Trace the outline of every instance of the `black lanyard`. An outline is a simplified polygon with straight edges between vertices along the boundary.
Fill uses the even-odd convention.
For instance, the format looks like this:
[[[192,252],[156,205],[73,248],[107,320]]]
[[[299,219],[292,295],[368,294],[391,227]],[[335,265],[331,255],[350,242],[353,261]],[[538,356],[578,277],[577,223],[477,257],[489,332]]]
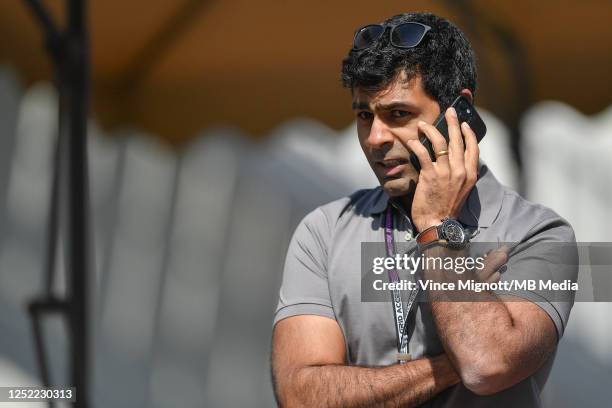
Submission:
[[[401,291],[397,289],[391,290],[393,314],[394,318],[397,337],[398,353],[398,361],[403,364],[410,359],[408,343],[407,328],[408,327],[407,320],[413,306],[419,290],[417,285],[416,289],[411,291],[405,310],[403,307],[401,296]],[[386,211],[385,222],[385,240],[387,256],[393,258],[395,250],[394,247],[394,240],[393,213],[392,208],[389,204]],[[399,275],[396,269],[390,269],[388,272],[389,282],[396,283],[400,283]]]

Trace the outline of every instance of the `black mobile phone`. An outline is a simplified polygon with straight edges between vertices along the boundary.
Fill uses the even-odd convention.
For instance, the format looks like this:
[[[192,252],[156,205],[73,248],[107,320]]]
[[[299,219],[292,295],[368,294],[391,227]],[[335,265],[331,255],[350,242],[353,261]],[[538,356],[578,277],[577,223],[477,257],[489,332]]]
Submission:
[[[476,110],[468,100],[463,96],[461,95],[452,102],[451,106],[455,108],[458,117],[459,123],[467,122],[470,127],[474,132],[479,143],[486,134],[486,126]],[[448,128],[444,113],[443,111],[434,123],[434,127],[441,133],[448,143],[449,139]],[[421,143],[425,146],[429,153],[432,161],[436,160],[435,154],[431,143],[427,137],[423,135],[420,138]],[[421,170],[420,162],[414,153],[411,153],[410,160],[417,172]]]

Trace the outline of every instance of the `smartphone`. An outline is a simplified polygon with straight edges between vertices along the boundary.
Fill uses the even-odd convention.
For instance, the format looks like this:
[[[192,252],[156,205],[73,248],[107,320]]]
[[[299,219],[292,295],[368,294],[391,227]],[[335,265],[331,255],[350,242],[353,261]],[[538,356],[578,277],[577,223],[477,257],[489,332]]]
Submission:
[[[451,106],[455,108],[458,118],[459,123],[467,122],[470,127],[474,132],[479,143],[486,134],[486,126],[476,110],[468,100],[463,96],[461,95],[452,102]],[[442,135],[448,143],[449,139],[448,128],[444,113],[443,111],[433,124],[433,125]],[[421,142],[429,152],[432,161],[436,160],[435,154],[431,143],[427,137],[423,135],[419,137]],[[419,160],[414,153],[411,153],[410,160],[415,169],[419,172],[421,168]]]

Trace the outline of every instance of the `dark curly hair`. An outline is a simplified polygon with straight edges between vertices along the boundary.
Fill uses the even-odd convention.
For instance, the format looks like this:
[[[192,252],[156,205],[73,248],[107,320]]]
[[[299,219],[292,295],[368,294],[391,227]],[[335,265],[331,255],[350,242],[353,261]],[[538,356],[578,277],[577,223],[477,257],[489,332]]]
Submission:
[[[425,92],[438,102],[441,110],[446,109],[465,87],[475,94],[477,73],[474,53],[468,40],[458,28],[447,20],[430,13],[405,13],[388,18],[383,24],[399,24],[412,21],[425,24],[431,27],[419,45],[413,48],[405,49],[397,48],[390,44],[389,27],[373,46],[359,51],[351,50],[343,61],[341,76],[343,86],[352,90],[357,88],[377,92],[387,87],[402,70],[409,80],[420,74]]]

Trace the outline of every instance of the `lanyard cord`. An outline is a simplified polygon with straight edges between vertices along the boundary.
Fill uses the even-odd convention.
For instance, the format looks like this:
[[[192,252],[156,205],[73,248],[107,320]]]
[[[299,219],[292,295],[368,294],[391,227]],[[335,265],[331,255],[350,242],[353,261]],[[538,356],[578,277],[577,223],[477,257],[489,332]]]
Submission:
[[[407,319],[410,313],[419,290],[417,285],[417,289],[411,291],[405,311],[404,310],[401,297],[401,291],[397,289],[391,290],[393,312],[397,337],[398,351],[401,357],[399,360],[403,364],[409,356],[407,329],[408,325]],[[393,212],[391,206],[388,205],[385,216],[385,240],[387,256],[394,257],[395,249],[394,250],[393,223]],[[397,271],[395,268],[388,270],[389,281],[395,283],[399,283],[400,279]]]

